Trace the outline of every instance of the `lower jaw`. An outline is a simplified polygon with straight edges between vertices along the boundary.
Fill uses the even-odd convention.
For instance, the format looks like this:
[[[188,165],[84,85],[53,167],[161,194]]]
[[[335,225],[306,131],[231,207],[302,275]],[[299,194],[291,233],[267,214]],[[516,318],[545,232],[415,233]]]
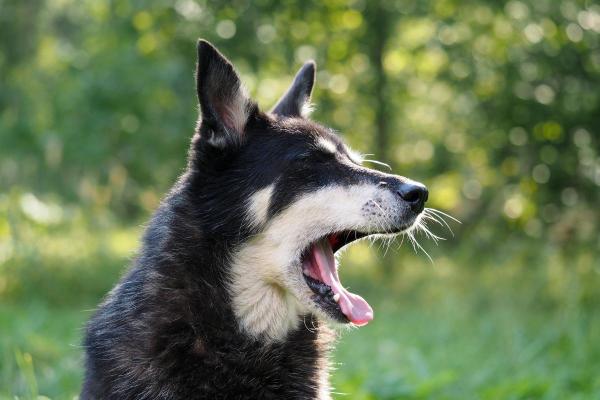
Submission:
[[[338,303],[334,299],[331,293],[331,288],[327,285],[314,279],[304,275],[305,281],[311,291],[311,300],[316,306],[320,313],[322,313],[329,319],[337,323],[348,324],[351,322],[342,311]],[[324,291],[320,294],[319,290]]]
[[[305,254],[302,263],[302,270],[306,283],[313,293],[312,300],[324,313],[337,322],[346,323],[352,323],[357,326],[366,325],[373,317],[373,310],[362,297],[347,290],[343,285],[339,277],[334,255],[335,250],[361,237],[359,233],[337,233],[325,237],[311,245]],[[352,236],[350,241],[348,234]]]
[[[358,326],[366,325],[373,317],[373,311],[366,301],[361,297],[348,291],[342,286],[337,273],[337,268],[332,266],[334,254],[341,248],[359,239],[373,235],[394,235],[410,229],[414,225],[415,219],[407,224],[403,224],[394,230],[378,233],[364,233],[356,231],[342,231],[324,236],[310,245],[303,253],[301,262],[303,273],[306,283],[313,293],[311,299],[318,309],[336,322],[347,324],[351,323]]]

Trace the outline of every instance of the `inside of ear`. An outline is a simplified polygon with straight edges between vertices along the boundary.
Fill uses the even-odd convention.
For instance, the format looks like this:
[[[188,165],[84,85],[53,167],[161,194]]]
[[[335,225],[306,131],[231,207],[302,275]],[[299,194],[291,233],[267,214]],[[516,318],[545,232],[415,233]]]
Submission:
[[[246,93],[233,66],[216,48],[206,41],[200,40],[198,44],[198,61],[196,75],[197,93],[201,111],[201,123],[210,127],[211,131],[210,137],[221,144],[227,139],[234,139],[242,135],[251,111],[255,106]]]
[[[307,61],[296,75],[293,82],[286,92],[272,109],[272,113],[280,116],[293,117],[306,116],[312,109],[310,105],[310,98],[314,84],[316,71],[316,65],[314,61]]]
[[[243,88],[241,87],[237,90],[245,93],[236,93],[226,99],[224,98],[214,98],[212,101],[216,113],[220,121],[228,132],[234,134],[242,134],[249,117],[250,105],[247,97]]]

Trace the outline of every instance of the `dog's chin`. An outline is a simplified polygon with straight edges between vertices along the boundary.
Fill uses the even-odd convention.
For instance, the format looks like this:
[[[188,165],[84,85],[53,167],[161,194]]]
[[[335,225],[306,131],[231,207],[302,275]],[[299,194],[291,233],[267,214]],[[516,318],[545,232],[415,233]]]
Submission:
[[[300,270],[305,286],[300,290],[306,307],[333,326],[363,326],[367,324],[373,319],[374,313],[367,301],[357,294],[351,292],[344,288],[339,277],[335,257],[336,253],[343,248],[362,239],[370,237],[388,237],[402,233],[411,229],[416,221],[416,216],[408,223],[401,224],[397,227],[392,229],[370,232],[366,232],[351,229],[329,233],[318,238],[305,247],[300,256]]]

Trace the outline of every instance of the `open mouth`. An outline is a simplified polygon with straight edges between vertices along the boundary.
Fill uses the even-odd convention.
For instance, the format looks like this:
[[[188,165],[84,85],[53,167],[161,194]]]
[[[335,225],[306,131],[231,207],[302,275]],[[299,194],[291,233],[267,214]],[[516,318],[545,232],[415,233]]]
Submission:
[[[345,231],[330,234],[311,244],[302,255],[302,270],[306,283],[313,293],[313,301],[335,320],[345,323],[352,323],[358,326],[363,326],[373,319],[373,311],[370,305],[360,296],[350,292],[342,286],[335,263],[335,252],[352,242],[367,236],[368,234],[355,231]]]

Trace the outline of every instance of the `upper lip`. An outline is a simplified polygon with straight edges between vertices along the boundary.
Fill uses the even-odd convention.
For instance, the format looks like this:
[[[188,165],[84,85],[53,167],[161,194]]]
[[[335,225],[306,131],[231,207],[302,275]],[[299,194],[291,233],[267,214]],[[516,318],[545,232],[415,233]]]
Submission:
[[[334,253],[343,247],[370,234],[353,230],[348,230],[340,232],[337,233],[333,233],[327,236],[330,242]]]
[[[323,238],[328,238],[332,247],[334,253],[349,244],[355,241],[371,235],[377,235],[396,234],[401,232],[410,227],[410,224],[393,229],[377,231],[367,232],[364,231],[351,229],[333,232],[323,235],[317,240],[311,242],[311,244]],[[310,243],[307,247],[310,247]]]

